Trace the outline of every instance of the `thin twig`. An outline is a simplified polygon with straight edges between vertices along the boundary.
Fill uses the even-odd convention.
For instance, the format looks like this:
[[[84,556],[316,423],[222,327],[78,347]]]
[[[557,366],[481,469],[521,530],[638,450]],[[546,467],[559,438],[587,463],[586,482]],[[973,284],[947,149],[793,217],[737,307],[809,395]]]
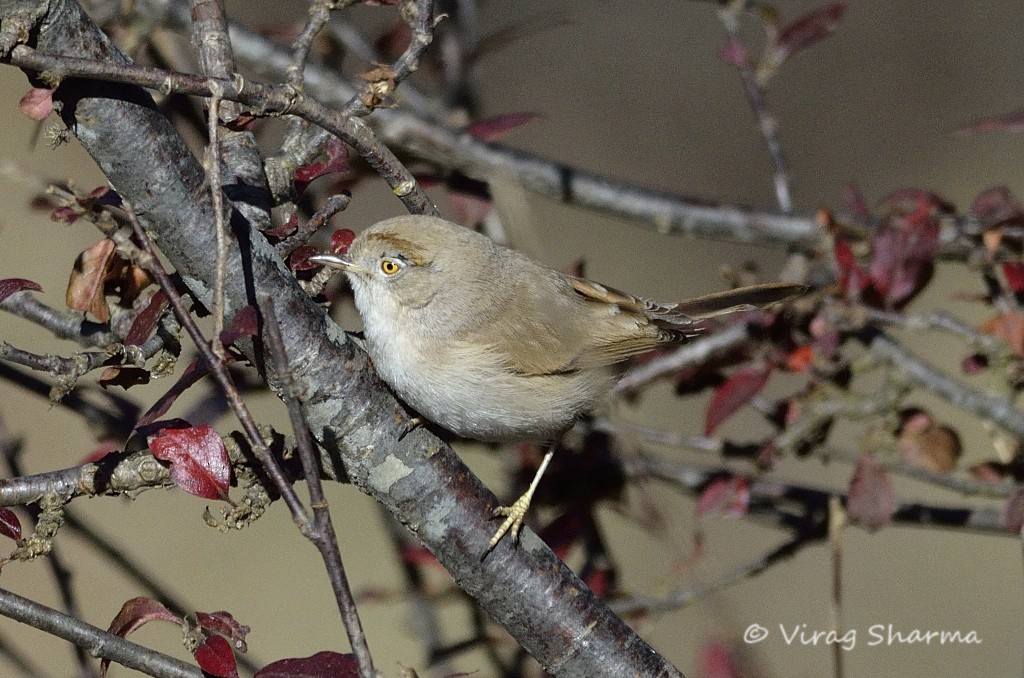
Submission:
[[[730,325],[712,334],[689,342],[665,354],[652,359],[628,370],[616,384],[613,391],[618,394],[634,392],[643,386],[660,378],[687,368],[706,364],[714,358],[725,355],[742,347],[752,337],[747,323],[738,322]]]
[[[81,611],[76,594],[71,585],[72,574],[64,561],[63,551],[57,544],[53,544],[46,560],[60,595],[64,610],[68,614],[77,618],[81,617]],[[0,452],[8,467],[10,477],[21,477],[24,472],[20,462],[21,447],[11,436],[6,427],[4,420],[0,417]],[[90,665],[88,653],[80,646],[74,645],[75,655],[79,668],[79,675],[84,677],[95,675],[94,667]],[[32,504],[24,507],[31,517],[34,523],[38,523],[41,510],[38,504]]]
[[[786,214],[791,214],[793,210],[788,163],[784,154],[778,132],[778,125],[769,108],[764,91],[758,81],[753,68],[746,60],[737,60],[734,64],[739,72],[748,103],[758,122],[758,126],[767,147],[773,170],[773,175],[776,197],[780,210]],[[738,46],[742,46],[739,33],[738,14],[742,7],[742,3],[732,3],[719,11],[718,15],[730,40]]]
[[[243,428],[254,452],[294,516],[304,515],[305,511],[294,490],[267,446],[249,410],[234,384],[225,363],[215,356],[198,326],[188,311],[170,279],[156,255],[151,242],[129,203],[125,201],[122,206],[126,213],[142,249],[137,255],[137,263],[149,272],[167,295],[175,313],[192,339],[201,358],[218,384]]]
[[[208,180],[214,215],[214,225],[216,236],[216,259],[214,275],[213,296],[211,312],[213,316],[214,328],[211,348],[215,356],[223,362],[224,356],[224,348],[219,338],[224,328],[226,264],[227,256],[227,236],[224,215],[224,203],[220,169],[220,151],[218,131],[221,126],[218,113],[221,99],[219,85],[211,81],[212,95],[209,100],[208,126],[209,144],[206,155]]]
[[[74,512],[65,507],[65,528],[72,530],[83,540],[106,558],[111,565],[146,592],[150,596],[156,599],[173,611],[180,614],[191,613],[196,608],[166,588],[146,571],[142,564],[134,560],[131,554],[124,551],[83,520]],[[255,674],[262,664],[254,659],[248,654],[236,653],[235,657],[237,662],[250,673]]]
[[[1024,436],[1024,413],[1014,407],[1008,398],[986,394],[952,378],[923,362],[893,339],[883,333],[878,333],[869,341],[868,350],[875,356],[887,362],[897,371],[912,382],[946,400],[959,409],[991,420],[1017,436]]]
[[[415,179],[394,154],[376,138],[368,126],[359,119],[347,117],[286,86],[271,86],[247,81],[209,78],[116,62],[44,54],[24,45],[18,45],[8,58],[0,60],[21,67],[47,72],[50,77],[59,78],[77,77],[131,84],[171,92],[207,97],[212,96],[211,82],[217,81],[223,88],[223,98],[239,102],[268,114],[278,113],[298,116],[321,127],[354,148],[389,185],[396,196],[401,199],[411,213],[437,215],[437,209],[419,186]]]
[[[313,510],[313,520],[307,523],[304,533],[319,550],[328,572],[338,607],[363,678],[375,678],[372,659],[353,596],[347,579],[329,509],[320,478],[319,464],[302,411],[298,388],[291,372],[287,354],[271,297],[262,297],[260,304],[264,314],[269,347],[274,358],[283,398],[287,406],[310,497],[310,504]]]
[[[0,615],[31,626],[42,631],[69,641],[86,649],[95,656],[103,657],[156,678],[203,678],[204,674],[199,668],[132,642],[53,609],[22,597],[10,591],[0,588]]]

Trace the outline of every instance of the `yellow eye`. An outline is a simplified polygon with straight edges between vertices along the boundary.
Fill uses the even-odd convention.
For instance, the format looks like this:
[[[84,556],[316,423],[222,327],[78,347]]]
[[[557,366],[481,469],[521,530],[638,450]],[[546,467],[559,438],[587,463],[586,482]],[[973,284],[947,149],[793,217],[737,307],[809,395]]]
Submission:
[[[390,276],[396,274],[400,269],[400,265],[392,259],[383,259],[380,264],[380,270],[386,275]]]

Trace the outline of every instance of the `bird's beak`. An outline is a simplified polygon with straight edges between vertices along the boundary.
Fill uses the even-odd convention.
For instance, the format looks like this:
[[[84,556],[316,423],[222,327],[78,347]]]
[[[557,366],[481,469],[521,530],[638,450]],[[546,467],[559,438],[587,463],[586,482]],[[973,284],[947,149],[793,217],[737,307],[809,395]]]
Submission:
[[[308,261],[313,263],[318,264],[348,272],[361,273],[365,271],[352,261],[349,257],[342,255],[319,254],[308,257]]]

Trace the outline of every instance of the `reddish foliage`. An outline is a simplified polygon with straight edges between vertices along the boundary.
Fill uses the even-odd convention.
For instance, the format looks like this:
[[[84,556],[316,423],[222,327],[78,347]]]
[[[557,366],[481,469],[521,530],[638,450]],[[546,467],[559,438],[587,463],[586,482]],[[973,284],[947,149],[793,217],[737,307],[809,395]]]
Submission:
[[[1024,131],[1024,110],[1006,114],[980,118],[957,129],[959,133],[981,132],[996,131],[1019,132]]]
[[[1005,503],[1003,513],[1003,522],[1009,532],[1015,534],[1020,534],[1024,526],[1024,487],[1017,487]]]
[[[124,340],[126,345],[142,345],[152,333],[158,321],[169,302],[167,295],[162,290],[158,290],[150,299],[149,303],[135,318]]]
[[[574,544],[580,541],[586,530],[592,528],[592,519],[586,510],[578,509],[567,511],[559,516],[541,530],[539,536],[556,554],[560,559],[565,560]]]
[[[204,425],[181,429],[165,429],[154,435],[148,437],[149,448],[155,458],[169,462],[171,478],[179,488],[191,494],[213,500],[227,500],[231,474],[230,462],[222,439],[211,427]]]
[[[45,120],[53,110],[52,96],[54,89],[46,88],[32,88],[23,96],[19,102],[19,110],[32,120],[39,121]]]
[[[701,678],[740,678],[744,675],[741,671],[729,649],[722,642],[712,642],[704,645],[700,650],[699,665]]]
[[[969,210],[969,214],[979,220],[981,227],[985,229],[996,227],[1011,223],[1018,224],[1024,222],[1024,211],[1020,203],[1005,185],[984,190],[976,196]]]
[[[99,461],[109,454],[117,451],[123,448],[122,443],[116,439],[108,438],[101,441],[96,448],[79,462],[81,464],[94,463]]]
[[[893,489],[888,474],[871,453],[861,455],[855,467],[848,492],[847,511],[851,520],[870,531],[874,531],[888,524],[891,520],[897,506]]]
[[[773,51],[777,60],[791,56],[816,44],[824,39],[834,32],[846,10],[846,4],[842,2],[835,2],[815,9],[792,22],[780,30],[773,47]]]
[[[319,266],[308,261],[309,257],[319,254],[319,249],[308,245],[304,245],[295,249],[289,257],[288,265],[291,270],[296,271],[311,270]]]
[[[21,539],[22,535],[22,529],[19,518],[10,508],[0,508],[0,534],[16,541]]]
[[[484,141],[492,141],[498,139],[508,132],[538,117],[538,113],[530,112],[520,112],[495,116],[471,123],[466,130],[474,138]]]
[[[195,612],[197,621],[202,628],[229,638],[236,649],[242,652],[247,652],[246,637],[250,631],[250,627],[241,624],[227,611],[217,611],[211,613]]]
[[[238,309],[228,324],[221,333],[219,337],[223,345],[230,345],[242,338],[256,335],[259,326],[258,315],[255,308],[251,304]]]
[[[808,371],[813,364],[814,358],[814,347],[810,345],[796,346],[786,357],[785,364],[787,369],[794,372],[803,372]]]
[[[190,387],[209,373],[206,367],[199,359],[194,359],[186,368],[179,378],[161,397],[157,399],[147,412],[139,419],[136,425],[137,428],[147,426],[155,422],[167,412],[179,396]]]
[[[417,566],[428,566],[433,567],[441,571],[444,569],[438,562],[431,552],[421,546],[407,545],[403,545],[400,552],[400,556],[403,562]]]
[[[34,282],[20,278],[10,278],[6,279],[0,279],[0,303],[8,297],[15,293],[23,290],[42,291],[41,286]]]
[[[1017,261],[1008,261],[1003,263],[1002,270],[1007,283],[1011,290],[1016,294],[1021,294],[1024,290],[1024,263]]]
[[[294,177],[295,192],[300,196],[312,181],[322,176],[337,173],[347,173],[351,171],[347,146],[337,138],[333,138],[327,145],[327,160],[315,162],[296,170]]]
[[[871,216],[871,209],[859,186],[855,184],[851,184],[844,187],[842,195],[844,204],[848,210],[862,222],[867,222]]]
[[[587,585],[592,590],[594,594],[602,598],[606,598],[615,591],[615,572],[608,560],[604,558],[598,558],[596,563],[590,564],[580,573],[580,577]]]
[[[705,418],[704,435],[710,435],[726,420],[748,402],[764,388],[773,368],[767,364],[745,366],[735,372],[716,388],[708,407]]]
[[[274,238],[282,239],[290,235],[296,231],[298,227],[298,213],[292,213],[288,220],[282,223],[277,226],[267,230],[266,234]]]
[[[343,228],[333,231],[331,238],[331,252],[336,255],[341,255],[346,254],[348,250],[355,238],[355,233],[350,229]]]
[[[152,599],[144,597],[137,597],[126,601],[107,629],[109,633],[122,637],[126,637],[132,632],[151,621],[166,621],[182,626],[184,621],[160,603]],[[101,662],[101,675],[105,675],[110,663],[109,659],[104,658]]]
[[[237,678],[238,674],[235,658],[230,645],[224,637],[214,634],[206,637],[203,643],[196,647],[193,654],[200,668],[205,672],[218,678]]]
[[[698,517],[707,517],[713,515],[724,515],[730,517],[741,517],[747,514],[750,498],[749,483],[746,478],[739,476],[717,478],[703,489],[698,500],[696,510]]]
[[[920,290],[930,277],[933,269],[933,260],[939,248],[939,225],[937,214],[952,207],[933,192],[913,190],[902,190],[889,195],[882,203],[891,207],[895,213],[872,235],[872,258],[869,270],[872,285],[886,308],[896,307],[910,299]]]
[[[834,244],[834,254],[838,270],[840,294],[846,299],[855,300],[859,299],[861,293],[870,282],[867,274],[857,261],[849,244],[845,239],[836,238]]]
[[[1013,352],[1018,356],[1024,356],[1024,313],[1017,311],[1007,311],[983,323],[979,328],[982,332],[996,336],[1007,342]]]
[[[358,665],[354,655],[324,651],[305,658],[294,658],[275,661],[261,669],[255,674],[254,678],[359,678]]]
[[[109,321],[110,315],[104,292],[106,277],[115,254],[115,244],[110,238],[106,238],[79,254],[70,277],[66,293],[66,303],[69,308],[80,311],[90,312],[101,322]]]
[[[937,424],[929,413],[917,408],[909,408],[901,413],[902,422],[897,432],[896,449],[902,461],[910,465],[924,468],[941,473],[953,472],[962,453],[962,445],[958,434],[948,426]]]

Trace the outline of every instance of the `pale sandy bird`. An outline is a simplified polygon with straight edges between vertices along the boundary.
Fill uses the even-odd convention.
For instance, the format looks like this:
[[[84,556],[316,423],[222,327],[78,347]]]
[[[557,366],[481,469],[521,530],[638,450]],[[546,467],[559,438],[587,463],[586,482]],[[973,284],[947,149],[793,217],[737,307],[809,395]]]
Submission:
[[[436,217],[405,216],[384,220],[358,235],[345,255],[317,255],[309,260],[345,271],[352,286],[357,308],[364,321],[365,347],[379,375],[403,401],[429,420],[461,436],[484,441],[555,441],[583,413],[591,410],[614,385],[619,362],[662,345],[681,342],[701,331],[701,319],[782,301],[803,290],[799,285],[776,283],[730,290],[675,303],[655,303],[542,265],[471,230]],[[510,507],[499,507],[494,513],[509,516],[487,546],[489,551],[509,529],[515,539],[535,489],[551,457],[549,449],[528,491]]]

